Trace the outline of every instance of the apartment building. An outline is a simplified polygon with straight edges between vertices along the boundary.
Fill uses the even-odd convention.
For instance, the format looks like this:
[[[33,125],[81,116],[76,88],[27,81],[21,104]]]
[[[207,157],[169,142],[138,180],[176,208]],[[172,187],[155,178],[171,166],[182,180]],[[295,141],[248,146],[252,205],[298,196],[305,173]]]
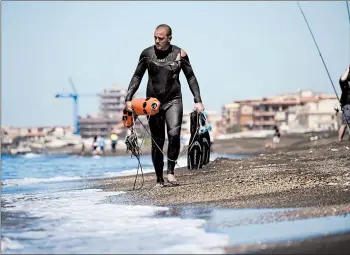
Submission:
[[[95,114],[89,114],[88,116],[79,118],[80,134],[83,138],[87,138],[97,136],[109,137],[109,136],[112,131],[121,134],[125,134],[127,131],[123,125],[122,120],[123,111],[125,104],[125,97],[128,89],[123,88],[113,85],[112,88],[105,89],[99,94],[100,98],[99,113]],[[141,116],[139,118],[143,125],[148,126],[147,120]],[[141,125],[139,121],[136,121],[134,127],[137,129],[141,129]]]
[[[300,105],[298,105],[291,107],[286,111],[288,127],[291,129],[295,129],[299,127],[303,127],[308,129],[317,130],[339,130],[340,119],[341,113],[336,116],[334,108],[338,101],[336,96],[323,94],[313,100],[309,100]]]
[[[125,103],[125,98],[127,91],[125,88],[118,88],[120,87],[114,85],[112,88],[108,89],[104,89],[100,95],[100,105],[99,109],[100,111],[100,115],[106,118],[121,118],[123,109],[124,109]]]
[[[218,124],[218,132],[222,133],[226,133],[230,128],[232,129],[236,126],[240,124],[240,107],[241,107],[239,103],[232,103],[230,104],[225,104],[222,108],[221,120]],[[234,130],[230,130],[233,131],[235,131]]]
[[[305,129],[327,129],[334,130],[338,129],[339,123],[339,119],[335,116],[334,105],[338,102],[336,96],[332,94],[314,92],[311,90],[300,90],[295,93],[287,93],[275,96],[265,97],[259,99],[237,100],[232,104],[224,105],[222,112],[222,122],[223,132],[230,133],[235,131],[233,127],[240,126],[240,131],[255,130],[272,130],[275,125],[280,126],[285,126],[290,129],[301,127]]]

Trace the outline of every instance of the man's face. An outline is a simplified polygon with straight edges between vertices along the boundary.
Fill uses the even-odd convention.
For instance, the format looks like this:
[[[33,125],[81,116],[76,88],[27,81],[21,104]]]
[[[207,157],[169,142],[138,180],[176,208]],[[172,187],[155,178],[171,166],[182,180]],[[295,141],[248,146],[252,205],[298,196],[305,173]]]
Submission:
[[[154,33],[154,35],[155,45],[158,50],[165,50],[169,47],[171,39],[171,36],[167,36],[166,33],[167,32],[166,28],[161,27],[157,29],[156,29]]]

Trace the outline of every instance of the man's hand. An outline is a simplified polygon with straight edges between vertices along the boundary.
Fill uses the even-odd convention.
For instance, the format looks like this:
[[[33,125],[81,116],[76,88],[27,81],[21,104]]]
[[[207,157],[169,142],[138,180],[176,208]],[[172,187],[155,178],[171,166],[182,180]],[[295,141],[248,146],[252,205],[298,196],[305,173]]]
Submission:
[[[126,110],[132,112],[133,110],[132,109],[132,105],[131,101],[127,101],[125,105]]]
[[[341,77],[342,82],[343,81],[347,80],[349,73],[349,69],[350,67],[348,66],[345,72]]]
[[[204,105],[201,103],[196,103],[194,106],[194,110],[196,110],[198,112],[202,112],[204,109]]]

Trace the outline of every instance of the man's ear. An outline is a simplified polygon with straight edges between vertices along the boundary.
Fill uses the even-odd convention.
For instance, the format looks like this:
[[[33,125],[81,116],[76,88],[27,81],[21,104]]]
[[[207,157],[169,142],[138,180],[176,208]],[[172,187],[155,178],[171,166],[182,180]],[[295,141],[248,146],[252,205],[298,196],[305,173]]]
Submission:
[[[169,43],[172,39],[172,36],[169,36],[168,39]]]

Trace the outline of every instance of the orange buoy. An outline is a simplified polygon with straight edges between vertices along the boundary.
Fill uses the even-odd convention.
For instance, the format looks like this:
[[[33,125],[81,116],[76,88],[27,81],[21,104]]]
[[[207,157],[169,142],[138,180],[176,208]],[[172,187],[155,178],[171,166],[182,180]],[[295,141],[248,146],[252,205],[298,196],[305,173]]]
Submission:
[[[129,128],[133,126],[134,122],[133,113],[129,111],[126,110],[126,108],[124,108],[123,113],[122,119],[124,126],[125,127]]]
[[[146,98],[136,98],[131,101],[133,110],[136,115],[154,115],[158,113],[160,108],[160,104],[159,100],[153,97],[148,97]]]

